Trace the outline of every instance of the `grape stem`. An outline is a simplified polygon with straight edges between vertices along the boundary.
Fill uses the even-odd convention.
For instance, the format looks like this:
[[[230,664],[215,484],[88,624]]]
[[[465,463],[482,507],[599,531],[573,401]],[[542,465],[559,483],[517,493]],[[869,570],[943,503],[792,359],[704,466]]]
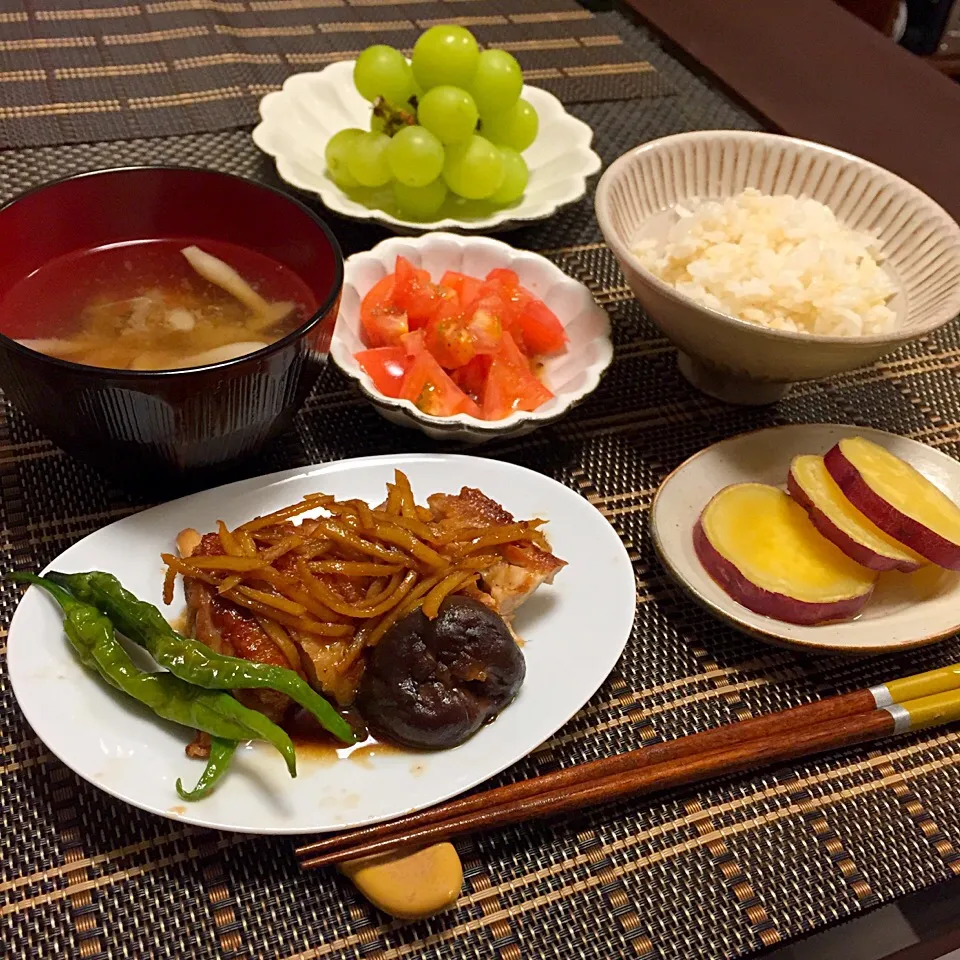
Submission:
[[[417,124],[416,111],[417,104],[415,95],[403,106],[395,106],[382,97],[378,98],[373,105],[373,115],[383,122],[383,131],[387,136],[392,137],[404,126],[412,126]]]

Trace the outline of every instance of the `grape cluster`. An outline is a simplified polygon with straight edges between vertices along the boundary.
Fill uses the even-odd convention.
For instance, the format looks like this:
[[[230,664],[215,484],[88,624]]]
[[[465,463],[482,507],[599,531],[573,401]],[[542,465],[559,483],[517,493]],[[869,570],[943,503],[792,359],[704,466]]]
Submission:
[[[352,74],[358,93],[373,104],[370,129],[348,128],[335,133],[326,146],[325,157],[329,176],[344,190],[388,187],[400,215],[423,221],[435,217],[449,196],[501,206],[512,204],[522,196],[528,183],[528,168],[521,154],[537,138],[538,118],[535,109],[520,97],[524,76],[514,56],[498,48],[481,51],[471,32],[457,25],[438,25],[426,30],[415,43],[411,62],[391,46],[374,45],[361,52]]]

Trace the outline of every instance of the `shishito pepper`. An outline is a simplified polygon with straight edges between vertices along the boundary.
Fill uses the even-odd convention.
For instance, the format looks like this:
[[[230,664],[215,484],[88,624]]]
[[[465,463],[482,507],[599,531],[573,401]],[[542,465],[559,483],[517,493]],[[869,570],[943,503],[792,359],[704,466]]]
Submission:
[[[124,588],[116,577],[104,572],[95,571],[80,574],[47,573],[48,578],[64,587],[77,597],[93,605],[109,618],[119,632],[147,650],[156,661],[182,680],[210,690],[223,690],[265,688],[285,694],[313,715],[322,726],[339,739],[350,745],[356,739],[350,727],[329,703],[292,670],[274,665],[258,663],[217,653],[199,641],[182,636],[173,629],[156,607],[139,599]]]
[[[180,797],[187,801],[194,801],[202,799],[210,793],[215,785],[229,767],[238,744],[234,741],[211,736],[210,752],[205,768],[193,790],[188,791],[183,788],[181,778],[177,779],[175,786]]]
[[[37,585],[50,593],[62,608],[65,614],[64,627],[66,635],[84,666],[97,671],[107,682],[149,708],[160,717],[209,734],[224,741],[263,740],[274,745],[284,758],[291,776],[296,776],[296,757],[294,745],[286,733],[262,714],[244,706],[229,694],[194,686],[170,673],[147,673],[137,668],[115,636],[114,624],[94,606],[76,598],[59,584],[30,573],[18,572],[10,576],[13,581]]]

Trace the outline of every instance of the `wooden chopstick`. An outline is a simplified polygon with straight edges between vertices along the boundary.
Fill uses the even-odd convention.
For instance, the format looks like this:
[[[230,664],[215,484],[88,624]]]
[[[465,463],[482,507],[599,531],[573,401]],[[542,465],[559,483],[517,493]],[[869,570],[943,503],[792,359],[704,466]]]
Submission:
[[[960,665],[954,665],[879,686],[654,745],[470,796],[385,824],[344,833],[297,848],[304,869],[380,853],[412,844],[420,845],[473,830],[567,812],[630,795],[637,795],[743,770],[765,763],[780,762],[885,736],[897,732],[950,721],[960,709]],[[913,696],[916,717],[895,702],[903,695]]]
[[[798,707],[780,713],[761,716],[737,723],[709,729],[689,736],[652,744],[642,748],[566,768],[535,778],[453,800],[447,803],[379,825],[338,833],[298,848],[297,857],[314,856],[336,848],[373,840],[446,819],[453,814],[464,815],[497,803],[534,796],[548,790],[574,787],[587,782],[592,783],[609,776],[619,776],[631,771],[694,754],[722,748],[738,741],[766,736],[787,721],[798,728],[825,720],[869,712],[877,707],[867,689],[843,696]]]
[[[450,839],[469,832],[578,811],[603,803],[676,787],[727,774],[739,772],[767,763],[783,761],[879,738],[894,733],[894,718],[887,710],[875,710],[794,730],[782,730],[763,739],[746,741],[709,754],[684,756],[674,761],[640,768],[618,776],[605,777],[595,782],[514,799],[372,841],[328,851],[302,860],[301,867],[307,869],[388,853],[402,847],[419,846]]]

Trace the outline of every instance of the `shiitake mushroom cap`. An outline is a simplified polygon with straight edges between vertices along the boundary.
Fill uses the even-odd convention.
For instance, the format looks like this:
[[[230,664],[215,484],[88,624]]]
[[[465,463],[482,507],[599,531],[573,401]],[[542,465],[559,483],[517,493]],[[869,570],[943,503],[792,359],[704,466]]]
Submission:
[[[393,626],[374,649],[358,690],[356,705],[375,734],[406,746],[424,749],[441,749],[459,746],[514,699],[525,677],[525,659],[501,617],[478,601],[460,595],[445,598],[435,619],[430,620],[418,609]]]

